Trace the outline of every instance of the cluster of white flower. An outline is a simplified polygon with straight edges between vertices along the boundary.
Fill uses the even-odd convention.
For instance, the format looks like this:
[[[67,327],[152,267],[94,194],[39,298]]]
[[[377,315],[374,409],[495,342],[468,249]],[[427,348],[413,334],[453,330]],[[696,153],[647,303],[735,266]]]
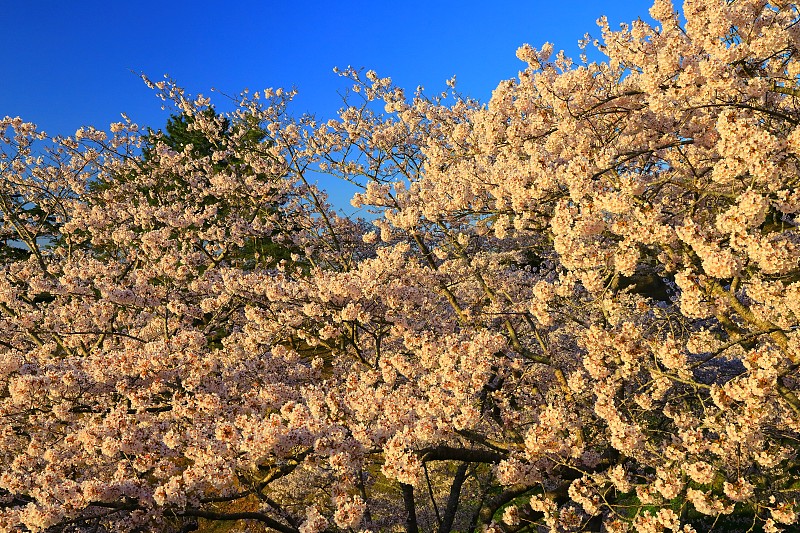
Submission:
[[[800,438],[800,281],[798,88],[800,38],[797,8],[789,2],[691,0],[679,15],[670,0],[656,0],[650,14],[661,26],[639,20],[613,31],[603,18],[598,43],[607,60],[577,64],[551,47],[522,46],[517,55],[529,65],[516,80],[501,82],[486,105],[459,96],[452,87],[439,95],[407,94],[374,71],[342,70],[352,90],[338,117],[320,123],[308,116],[292,120],[285,108],[295,93],[273,90],[242,94],[237,109],[223,116],[203,97],[191,97],[171,81],[145,82],[179,109],[190,141],[182,143],[161,134],[144,134],[126,118],[107,132],[88,127],[49,144],[44,158],[35,149],[46,136],[21,119],[0,118],[0,240],[21,246],[0,246],[0,530],[78,528],[180,531],[198,517],[213,521],[243,517],[283,531],[442,529],[504,531],[524,525],[562,532],[602,527],[609,531],[693,531],[748,522],[769,532],[798,526],[797,453],[788,445]],[[323,191],[310,184],[312,171],[325,172],[363,186],[352,204],[374,211],[373,221],[351,220],[334,214]]]

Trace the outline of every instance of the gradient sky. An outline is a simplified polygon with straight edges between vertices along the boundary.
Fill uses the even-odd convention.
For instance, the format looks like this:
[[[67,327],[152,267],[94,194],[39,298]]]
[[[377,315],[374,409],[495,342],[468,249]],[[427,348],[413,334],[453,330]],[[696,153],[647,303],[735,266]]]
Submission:
[[[52,134],[72,134],[80,125],[93,125],[103,130],[124,111],[138,124],[161,128],[168,115],[135,73],[144,73],[155,80],[168,73],[192,94],[209,94],[212,87],[229,94],[272,87],[296,87],[300,92],[291,109],[294,115],[309,111],[323,118],[333,116],[342,103],[338,93],[347,86],[332,70],[334,66],[367,67],[411,90],[420,84],[433,93],[445,88],[445,80],[457,74],[459,91],[485,102],[500,81],[516,76],[524,64],[515,58],[515,50],[525,42],[537,47],[547,41],[577,57],[577,42],[586,32],[599,37],[596,18],[607,15],[613,27],[640,17],[647,20],[650,0],[573,1],[535,0],[357,2],[353,1],[258,0],[127,0],[0,0],[0,21],[4,46],[0,52],[0,115],[20,116]]]

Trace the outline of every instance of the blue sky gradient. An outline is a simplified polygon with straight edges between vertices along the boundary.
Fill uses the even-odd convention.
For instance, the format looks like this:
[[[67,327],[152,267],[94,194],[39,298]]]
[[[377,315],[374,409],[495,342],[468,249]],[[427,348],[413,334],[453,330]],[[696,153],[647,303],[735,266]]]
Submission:
[[[4,76],[0,84],[0,116],[19,116],[51,134],[71,134],[83,124],[105,129],[123,113],[142,126],[163,127],[169,113],[136,74],[144,73],[156,81],[167,73],[192,94],[210,95],[219,104],[222,99],[209,92],[212,86],[227,94],[238,94],[243,88],[296,87],[300,93],[290,109],[293,115],[311,112],[324,119],[333,116],[341,105],[340,93],[348,86],[331,69],[350,65],[372,69],[410,90],[421,84],[433,93],[445,88],[445,80],[457,74],[459,92],[486,102],[499,81],[514,77],[525,65],[514,56],[517,48],[525,42],[537,47],[549,40],[575,58],[579,53],[577,42],[586,32],[599,37],[596,19],[605,14],[613,26],[639,18],[648,19],[649,0],[578,1],[539,0],[358,2],[352,1],[192,0],[133,1],[103,0],[0,0],[4,47],[0,53]]]
[[[0,11],[5,45],[0,57],[4,74],[0,87],[0,113],[35,122],[48,132],[66,134],[87,123],[103,129],[125,111],[135,121],[158,128],[166,119],[158,101],[134,73],[143,72],[155,80],[168,73],[192,93],[208,94],[211,86],[233,95],[247,87],[255,91],[268,87],[297,87],[300,93],[293,111],[331,116],[341,104],[338,94],[345,86],[332,71],[333,66],[369,67],[411,89],[420,84],[435,92],[443,88],[445,80],[456,74],[460,90],[485,102],[499,81],[515,76],[524,65],[514,56],[517,47],[526,42],[538,47],[547,40],[577,56],[577,41],[585,33],[600,34],[594,20],[606,13],[613,25],[639,17],[648,18],[649,0],[562,2],[549,0],[474,2],[407,1],[403,2],[243,1],[104,1],[5,0]]]

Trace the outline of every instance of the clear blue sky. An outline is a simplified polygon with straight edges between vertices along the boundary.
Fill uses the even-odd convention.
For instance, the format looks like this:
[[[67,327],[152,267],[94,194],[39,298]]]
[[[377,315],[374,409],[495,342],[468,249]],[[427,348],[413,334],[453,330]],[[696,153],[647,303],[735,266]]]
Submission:
[[[93,125],[103,130],[124,111],[137,123],[159,129],[167,119],[160,102],[134,73],[143,72],[155,80],[168,73],[191,93],[209,95],[211,86],[233,95],[246,87],[258,91],[266,87],[296,87],[300,92],[292,109],[295,114],[309,111],[326,118],[334,115],[341,102],[337,92],[346,87],[331,68],[349,66],[370,68],[410,89],[422,84],[430,91],[443,90],[445,80],[456,74],[460,91],[485,102],[498,82],[515,76],[524,65],[514,56],[517,47],[526,42],[538,47],[547,40],[577,57],[577,41],[587,32],[599,37],[596,19],[605,13],[615,28],[618,23],[648,17],[649,0],[570,1],[555,0],[421,1],[378,2],[287,0],[160,0],[0,0],[0,23],[3,45],[0,55],[0,115],[20,116],[52,134],[72,134],[80,125]]]

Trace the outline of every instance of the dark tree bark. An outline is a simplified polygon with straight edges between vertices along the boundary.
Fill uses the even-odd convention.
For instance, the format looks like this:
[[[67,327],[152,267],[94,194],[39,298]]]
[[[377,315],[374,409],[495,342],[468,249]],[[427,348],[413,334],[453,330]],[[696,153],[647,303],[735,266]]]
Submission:
[[[446,508],[439,529],[439,533],[448,533],[451,531],[460,500],[461,489],[465,480],[468,467],[468,463],[462,463],[457,470],[451,488]]]
[[[406,517],[406,533],[419,533],[416,513],[414,493],[414,489],[412,485],[405,484],[401,484],[401,488],[407,516]]]

